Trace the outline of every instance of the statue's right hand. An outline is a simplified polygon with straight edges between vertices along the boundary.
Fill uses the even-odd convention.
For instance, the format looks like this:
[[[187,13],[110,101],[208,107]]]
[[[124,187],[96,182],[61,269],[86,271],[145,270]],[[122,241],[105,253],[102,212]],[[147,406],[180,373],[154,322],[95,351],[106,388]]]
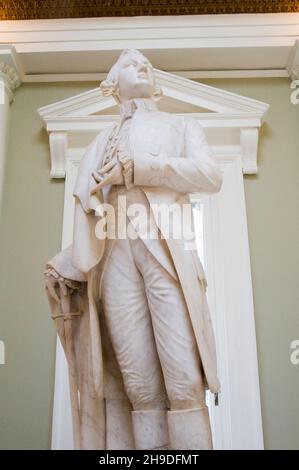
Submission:
[[[60,299],[57,293],[58,288],[62,293],[62,294],[66,296],[70,294],[71,293],[69,288],[67,284],[68,280],[60,276],[61,275],[54,270],[56,269],[48,267],[45,271],[45,273],[44,271],[46,288],[49,294],[56,302],[60,303]]]
[[[70,279],[62,277],[53,267],[49,267],[44,271],[45,279],[45,285],[49,295],[57,302],[61,303],[61,296],[68,297],[75,292],[86,293],[86,283],[77,281]],[[59,298],[58,292],[60,292],[60,296]]]

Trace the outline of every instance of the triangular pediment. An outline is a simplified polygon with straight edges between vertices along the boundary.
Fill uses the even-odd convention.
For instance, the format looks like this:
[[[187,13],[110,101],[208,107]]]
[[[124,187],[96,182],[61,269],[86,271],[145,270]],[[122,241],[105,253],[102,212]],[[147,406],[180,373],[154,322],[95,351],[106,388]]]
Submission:
[[[157,83],[163,89],[163,96],[158,105],[160,110],[172,113],[192,115],[204,128],[208,141],[214,148],[219,158],[225,161],[233,155],[241,155],[244,173],[257,173],[257,155],[258,133],[269,105],[265,103],[217,88],[193,81],[171,73],[155,70]],[[103,96],[100,87],[93,89],[52,104],[40,108],[38,112],[42,119],[45,127],[50,134],[50,145],[52,165],[51,172],[52,177],[64,177],[67,154],[76,158],[83,155],[85,149],[95,135],[116,120],[119,110],[114,98]]]
[[[163,89],[163,97],[159,103],[159,109],[175,113],[201,113],[208,114],[215,113],[231,115],[254,115],[259,117],[262,121],[265,113],[268,108],[268,104],[217,88],[193,81],[180,76],[159,70],[155,70],[157,83]],[[99,87],[64,100],[42,107],[38,111],[45,123],[48,119],[68,117],[81,118],[87,118],[92,116],[113,115],[118,114],[118,107],[113,97],[103,97]]]

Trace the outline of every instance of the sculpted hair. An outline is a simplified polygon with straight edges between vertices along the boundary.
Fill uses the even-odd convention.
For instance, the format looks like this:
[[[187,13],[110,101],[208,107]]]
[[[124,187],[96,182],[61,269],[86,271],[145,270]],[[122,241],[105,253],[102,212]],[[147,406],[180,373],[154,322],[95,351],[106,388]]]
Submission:
[[[120,102],[119,91],[118,85],[120,64],[122,59],[127,55],[139,55],[144,58],[146,58],[139,50],[133,49],[125,49],[121,54],[118,59],[116,63],[112,66],[107,76],[106,80],[102,81],[100,85],[100,88],[104,96],[108,97],[109,96],[113,96],[116,100],[116,101]],[[162,97],[163,93],[162,89],[155,86],[154,91],[152,98],[157,101]]]

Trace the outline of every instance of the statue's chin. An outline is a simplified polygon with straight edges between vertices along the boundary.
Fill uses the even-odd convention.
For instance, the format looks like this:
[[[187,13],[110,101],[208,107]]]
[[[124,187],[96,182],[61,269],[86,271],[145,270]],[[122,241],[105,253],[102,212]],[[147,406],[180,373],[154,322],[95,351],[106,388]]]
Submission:
[[[129,91],[123,93],[123,99],[124,101],[132,99],[140,98],[141,99],[148,99],[152,97],[154,92],[154,87],[149,83],[147,79],[142,79]],[[119,95],[122,97],[122,93]]]
[[[154,91],[154,87],[149,82],[147,79],[142,79],[138,84],[136,88],[141,96],[139,97],[144,98],[149,98],[153,95]]]

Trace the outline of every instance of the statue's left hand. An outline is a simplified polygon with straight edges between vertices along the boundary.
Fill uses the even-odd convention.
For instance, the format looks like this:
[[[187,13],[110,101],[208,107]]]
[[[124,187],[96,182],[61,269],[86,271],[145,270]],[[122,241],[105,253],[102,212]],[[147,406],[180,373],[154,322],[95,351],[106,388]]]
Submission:
[[[120,150],[119,149],[118,154],[119,162],[120,160],[122,166],[124,179],[127,189],[129,189],[134,185],[133,181],[134,179],[133,174],[134,176],[134,162],[132,158],[124,151]]]

